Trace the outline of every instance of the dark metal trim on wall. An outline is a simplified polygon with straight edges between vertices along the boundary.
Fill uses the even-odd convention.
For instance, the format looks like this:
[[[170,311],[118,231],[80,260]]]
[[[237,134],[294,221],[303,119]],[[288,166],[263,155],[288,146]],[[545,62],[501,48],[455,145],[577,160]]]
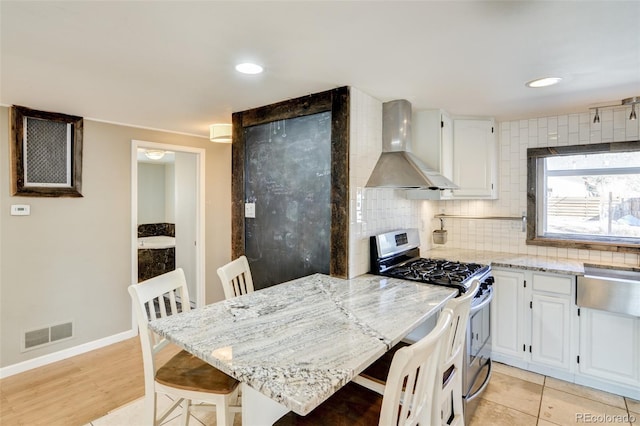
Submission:
[[[81,191],[82,173],[83,118],[65,114],[36,110],[14,105],[11,109],[11,138],[10,142],[11,152],[11,181],[12,196],[49,197],[82,197]],[[66,186],[52,186],[46,184],[52,181],[39,181],[43,184],[27,184],[25,161],[26,157],[25,149],[29,144],[29,140],[26,140],[26,123],[28,118],[57,123],[65,123],[70,126],[70,132],[66,134],[70,139],[70,152],[66,152],[67,160],[70,160],[70,180]],[[50,158],[45,151],[32,160],[44,168],[52,167]],[[49,142],[47,133],[45,142]]]
[[[349,194],[348,190],[349,174],[349,88],[345,86],[339,88],[232,114],[233,131],[232,156],[232,258],[237,258],[245,253],[244,205],[244,167],[245,151],[244,128],[261,124],[329,111],[332,113],[331,138],[331,234],[330,275],[345,278],[348,276],[349,221],[348,214]]]

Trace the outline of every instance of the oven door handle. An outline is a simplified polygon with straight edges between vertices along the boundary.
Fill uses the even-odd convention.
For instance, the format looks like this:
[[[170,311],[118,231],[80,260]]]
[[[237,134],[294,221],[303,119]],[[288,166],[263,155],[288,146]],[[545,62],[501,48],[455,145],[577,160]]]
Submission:
[[[490,290],[490,293],[488,297],[483,300],[480,304],[473,306],[472,304],[470,313],[472,314],[479,311],[489,304],[490,304],[493,298],[493,290]]]
[[[492,361],[493,360],[489,359],[487,364],[488,366],[488,372],[483,383],[477,391],[471,395],[466,396],[465,399],[466,402],[470,402],[480,395],[486,388],[488,386],[492,373]]]

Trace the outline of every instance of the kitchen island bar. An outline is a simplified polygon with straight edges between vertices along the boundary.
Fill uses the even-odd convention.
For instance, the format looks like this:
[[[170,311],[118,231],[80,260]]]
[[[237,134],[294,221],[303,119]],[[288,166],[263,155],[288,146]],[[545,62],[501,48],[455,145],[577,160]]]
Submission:
[[[290,410],[304,416],[350,381],[416,327],[439,312],[447,300],[455,296],[457,291],[450,288],[370,275],[365,275],[348,280],[315,274],[232,299],[227,300],[149,323],[149,327],[158,334],[240,381],[243,385],[242,420],[247,425],[270,424]]]

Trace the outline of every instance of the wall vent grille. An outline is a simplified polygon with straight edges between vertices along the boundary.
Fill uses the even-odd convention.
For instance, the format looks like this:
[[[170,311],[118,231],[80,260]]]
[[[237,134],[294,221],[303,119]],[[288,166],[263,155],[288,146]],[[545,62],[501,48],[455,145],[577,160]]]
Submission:
[[[25,331],[23,335],[22,344],[22,350],[23,352],[72,338],[73,336],[73,321],[52,325],[42,328]]]

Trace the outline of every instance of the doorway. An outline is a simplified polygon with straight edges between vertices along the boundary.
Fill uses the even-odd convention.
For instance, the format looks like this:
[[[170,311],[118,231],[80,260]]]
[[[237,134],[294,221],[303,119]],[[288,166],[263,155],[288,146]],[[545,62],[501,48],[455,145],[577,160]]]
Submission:
[[[161,258],[160,268],[184,268],[192,306],[202,306],[205,300],[204,269],[204,177],[205,153],[204,149],[136,140],[132,140],[131,163],[131,190],[132,196],[131,233],[132,263],[131,282],[136,283],[144,276],[155,275],[153,271],[139,271],[139,258],[148,259],[150,255]],[[146,243],[139,236],[151,236],[173,237],[173,241],[165,244],[171,238],[163,238],[159,245]],[[158,270],[155,274],[167,272]],[[165,262],[164,257],[172,257]],[[149,265],[143,264],[144,269]]]

